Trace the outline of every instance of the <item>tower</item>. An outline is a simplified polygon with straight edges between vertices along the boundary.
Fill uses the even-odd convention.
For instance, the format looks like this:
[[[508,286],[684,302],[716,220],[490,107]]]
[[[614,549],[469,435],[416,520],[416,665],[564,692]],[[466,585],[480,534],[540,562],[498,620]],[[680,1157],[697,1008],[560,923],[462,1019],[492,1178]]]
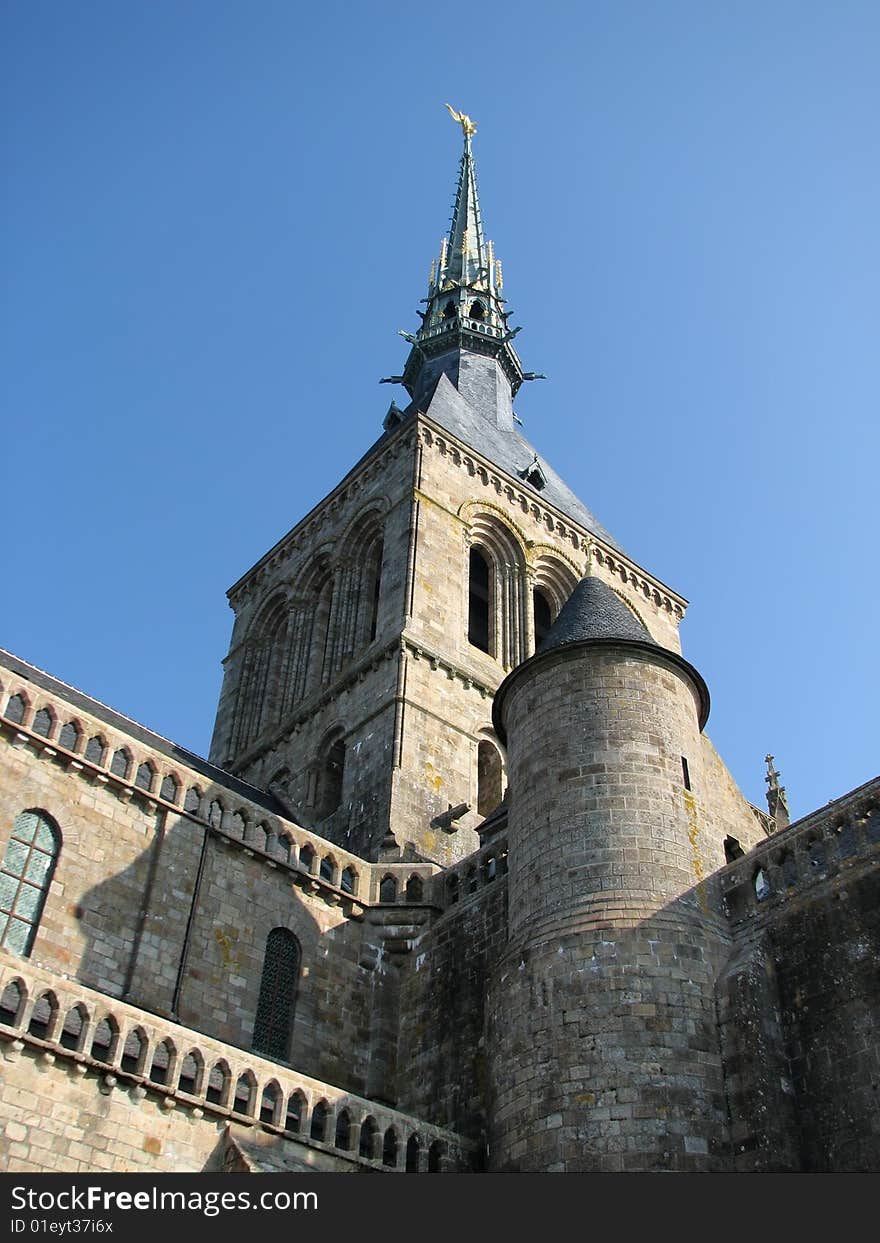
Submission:
[[[509,820],[509,939],[506,953],[496,969],[489,1006],[495,1036],[491,1043],[496,1096],[494,1144],[499,1167],[529,1170],[711,1169],[725,1124],[721,1058],[715,1031],[714,984],[730,943],[719,910],[712,910],[700,876],[699,835],[704,830],[692,790],[707,791],[700,734],[709,711],[708,693],[700,674],[679,655],[662,649],[605,583],[589,575],[578,585],[538,652],[506,678],[495,699],[496,729],[509,746],[511,789]]]
[[[235,620],[211,751],[211,760],[273,793],[302,822],[367,858],[411,856],[449,865],[478,847],[476,827],[501,800],[505,783],[503,750],[491,724],[491,696],[508,672],[532,654],[590,562],[636,612],[657,642],[675,650],[686,601],[633,562],[519,430],[512,403],[522,383],[538,377],[521,366],[503,293],[502,268],[482,224],[470,119],[457,113],[464,136],[450,229],[431,268],[427,296],[402,374],[389,379],[403,385],[410,399],[403,410],[392,402],[380,437],[328,496],[235,584],[228,594]]]

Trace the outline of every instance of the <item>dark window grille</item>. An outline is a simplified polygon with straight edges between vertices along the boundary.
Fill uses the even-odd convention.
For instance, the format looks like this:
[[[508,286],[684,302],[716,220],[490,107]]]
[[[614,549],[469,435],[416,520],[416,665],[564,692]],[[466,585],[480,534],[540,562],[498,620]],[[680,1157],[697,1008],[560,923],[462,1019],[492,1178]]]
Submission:
[[[254,1050],[270,1057],[285,1060],[288,1055],[293,1023],[296,988],[299,972],[300,953],[299,944],[293,933],[283,928],[275,928],[268,935],[254,1030]]]

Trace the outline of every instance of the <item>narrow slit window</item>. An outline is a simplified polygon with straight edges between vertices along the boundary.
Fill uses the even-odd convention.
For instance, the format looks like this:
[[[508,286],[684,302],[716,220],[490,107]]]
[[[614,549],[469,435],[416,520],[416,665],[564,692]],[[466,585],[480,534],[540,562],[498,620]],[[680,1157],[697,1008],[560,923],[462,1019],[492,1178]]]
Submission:
[[[689,791],[692,789],[688,763],[687,759],[683,755],[681,759],[683,780],[684,788]]]

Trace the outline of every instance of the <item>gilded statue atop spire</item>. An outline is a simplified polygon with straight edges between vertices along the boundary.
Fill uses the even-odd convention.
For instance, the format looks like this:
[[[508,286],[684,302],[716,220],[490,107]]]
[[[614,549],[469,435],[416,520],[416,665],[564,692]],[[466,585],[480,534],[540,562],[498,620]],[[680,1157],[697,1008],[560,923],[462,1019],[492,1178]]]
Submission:
[[[466,138],[476,133],[477,128],[476,123],[471,120],[471,118],[462,112],[455,111],[450,104],[446,103],[445,105],[449,111],[453,119],[461,124],[463,133]]]

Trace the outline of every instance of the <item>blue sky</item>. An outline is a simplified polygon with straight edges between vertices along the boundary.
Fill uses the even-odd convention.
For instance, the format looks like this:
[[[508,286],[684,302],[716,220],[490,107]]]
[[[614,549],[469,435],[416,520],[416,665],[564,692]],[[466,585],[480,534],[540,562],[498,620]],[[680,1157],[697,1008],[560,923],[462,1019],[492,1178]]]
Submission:
[[[446,99],[478,120],[476,153],[484,220],[501,259],[524,365],[551,378],[526,387],[516,405],[528,436],[633,557],[692,601],[682,632],[685,653],[706,677],[714,701],[708,731],[747,796],[763,805],[763,755],[772,750],[798,816],[877,774],[877,489],[880,285],[880,8],[874,3],[485,3],[477,7],[180,0],[131,3],[4,0],[2,12],[3,275],[5,535],[0,546],[4,646],[186,746],[206,752],[231,623],[224,590],[336,483],[377,435],[392,392],[376,380],[400,370],[431,261],[448,221],[461,138],[442,106]]]

